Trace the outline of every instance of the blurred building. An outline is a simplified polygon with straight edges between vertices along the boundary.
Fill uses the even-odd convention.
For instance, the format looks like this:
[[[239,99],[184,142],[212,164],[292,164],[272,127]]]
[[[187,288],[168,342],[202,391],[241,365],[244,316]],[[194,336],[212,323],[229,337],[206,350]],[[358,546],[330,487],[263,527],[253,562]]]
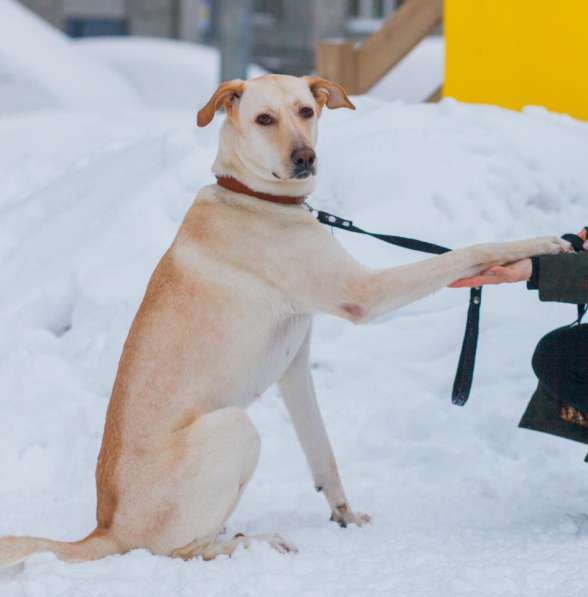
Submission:
[[[297,74],[306,73],[313,69],[315,48],[319,39],[348,36],[360,38],[373,32],[390,13],[400,4],[402,0],[255,0],[250,20],[252,60],[268,70]],[[231,0],[18,0],[23,4],[72,37],[84,37],[106,35],[132,35],[172,38],[216,44],[217,40],[219,13],[224,10],[230,10]]]
[[[107,35],[131,35],[186,39],[196,41],[200,34],[199,28],[206,19],[209,2],[202,0],[20,0],[20,2],[72,37],[83,37]]]

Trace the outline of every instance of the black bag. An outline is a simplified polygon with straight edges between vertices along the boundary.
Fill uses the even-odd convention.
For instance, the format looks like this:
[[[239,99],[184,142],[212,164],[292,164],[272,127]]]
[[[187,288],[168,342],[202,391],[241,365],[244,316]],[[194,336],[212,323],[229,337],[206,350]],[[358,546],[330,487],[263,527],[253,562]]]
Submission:
[[[561,411],[563,404],[559,401],[551,397],[542,389],[540,383],[537,389],[528,405],[526,410],[519,424],[519,427],[541,432],[561,437],[582,443],[588,444],[588,427],[583,427],[574,423],[568,422],[561,418]],[[588,454],[584,460],[588,463]]]
[[[588,324],[568,326],[554,330],[540,340],[533,356],[533,368],[539,380],[538,386],[520,422],[519,427],[542,432],[583,443],[588,445]]]

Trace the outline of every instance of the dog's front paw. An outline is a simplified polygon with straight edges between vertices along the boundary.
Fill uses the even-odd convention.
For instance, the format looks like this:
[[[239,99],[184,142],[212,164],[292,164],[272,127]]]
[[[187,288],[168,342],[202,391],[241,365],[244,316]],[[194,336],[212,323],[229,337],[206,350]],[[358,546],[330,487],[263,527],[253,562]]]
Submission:
[[[571,249],[571,243],[556,236],[545,236],[525,240],[503,243],[483,245],[478,245],[481,252],[479,264],[482,264],[485,268],[491,265],[512,263],[519,260],[536,256],[547,255],[552,255],[569,252]]]
[[[534,239],[537,243],[537,251],[534,255],[550,255],[570,252],[572,248],[569,242],[557,236],[547,236]]]
[[[369,523],[371,521],[371,517],[366,514],[352,511],[346,503],[336,506],[332,512],[330,520],[337,523],[340,526],[344,528],[351,524],[355,524],[358,526],[362,526]]]

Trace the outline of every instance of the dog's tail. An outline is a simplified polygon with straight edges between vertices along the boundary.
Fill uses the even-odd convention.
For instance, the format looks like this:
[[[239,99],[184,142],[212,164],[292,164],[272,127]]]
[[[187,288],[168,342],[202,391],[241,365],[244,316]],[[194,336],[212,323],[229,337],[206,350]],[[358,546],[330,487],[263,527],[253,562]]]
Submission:
[[[76,542],[60,542],[42,538],[28,537],[14,537],[10,536],[0,538],[0,568],[14,565],[37,553],[46,552],[52,552],[61,560],[71,562],[78,562],[98,559],[114,554],[123,553],[121,546],[103,529],[97,529],[83,539]]]

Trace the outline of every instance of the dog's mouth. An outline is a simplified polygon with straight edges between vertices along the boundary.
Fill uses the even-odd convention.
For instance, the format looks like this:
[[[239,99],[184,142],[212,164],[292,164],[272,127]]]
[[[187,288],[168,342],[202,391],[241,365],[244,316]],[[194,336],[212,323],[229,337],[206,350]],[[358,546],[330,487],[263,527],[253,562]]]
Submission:
[[[301,180],[308,178],[308,177],[316,175],[316,168],[313,164],[312,166],[295,168],[291,171],[290,175],[286,178],[279,175],[274,171],[272,171],[272,176],[278,180],[290,180],[294,179]]]
[[[316,175],[316,169],[314,165],[309,167],[301,168],[294,168],[291,174],[290,178],[299,179],[305,179],[311,176]]]

